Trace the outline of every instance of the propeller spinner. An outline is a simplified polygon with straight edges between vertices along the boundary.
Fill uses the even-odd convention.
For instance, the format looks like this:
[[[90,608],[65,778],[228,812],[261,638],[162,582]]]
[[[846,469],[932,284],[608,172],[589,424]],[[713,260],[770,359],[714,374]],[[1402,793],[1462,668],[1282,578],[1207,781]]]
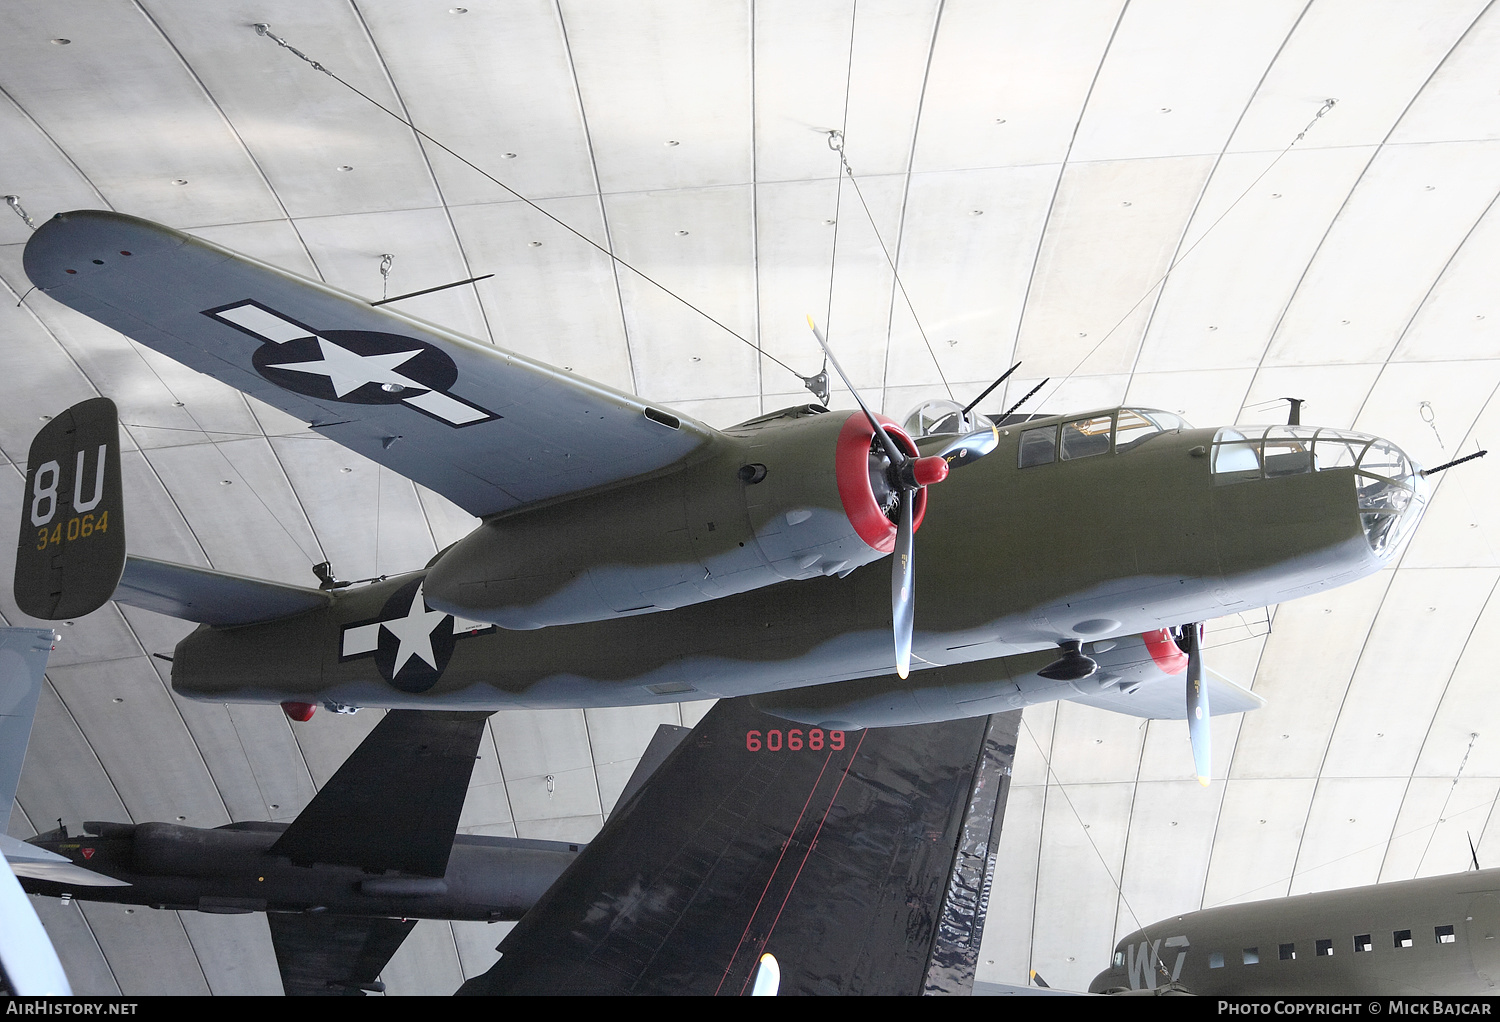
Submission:
[[[951,468],[973,463],[995,448],[998,442],[998,431],[993,427],[975,431],[952,441],[937,454],[921,457],[903,452],[866,405],[832,352],[812,317],[808,315],[808,324],[831,364],[855,399],[871,426],[873,435],[888,458],[886,477],[897,502],[893,510],[898,528],[892,560],[892,615],[897,674],[904,680],[909,675],[914,619],[914,498],[921,489],[945,479]]]

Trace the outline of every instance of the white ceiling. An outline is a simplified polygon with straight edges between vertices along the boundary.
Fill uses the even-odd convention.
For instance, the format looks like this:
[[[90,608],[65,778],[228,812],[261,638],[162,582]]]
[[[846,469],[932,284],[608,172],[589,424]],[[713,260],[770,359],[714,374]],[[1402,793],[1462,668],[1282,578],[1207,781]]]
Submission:
[[[382,295],[381,254],[391,253],[390,295],[488,272],[493,279],[405,303],[411,312],[724,425],[808,398],[793,375],[582,242],[251,28],[256,22],[803,374],[820,367],[803,316],[816,313],[860,387],[898,419],[922,399],[974,395],[1017,358],[1025,367],[982,407],[998,409],[1052,375],[1035,407],[1056,410],[1127,401],[1179,410],[1197,424],[1280,419],[1287,394],[1308,399],[1303,421],[1381,433],[1430,466],[1500,436],[1500,313],[1492,278],[1500,251],[1500,96],[1494,84],[1500,13],[1482,0],[1073,0],[1049,3],[989,0],[692,0],[447,2],[76,0],[0,4],[0,185],[39,222],[61,210],[100,206],[152,218],[373,298]],[[1193,781],[1184,728],[1065,705],[1027,710],[980,978],[1019,983],[1033,967],[1055,986],[1081,988],[1105,964],[1115,936],[1162,916],[1209,905],[1461,869],[1472,834],[1485,866],[1500,861],[1500,708],[1489,695],[1489,639],[1500,611],[1500,475],[1485,461],[1440,477],[1426,521],[1394,570],[1275,611],[1212,626],[1210,664],[1270,699],[1264,711],[1215,723],[1217,782],[1204,791]],[[128,426],[126,480],[133,552],[300,583],[326,557],[345,578],[413,568],[471,525],[448,503],[36,294],[22,303],[24,222],[0,208],[0,454],[0,508],[19,503],[24,455],[42,416],[96,393],[115,399]],[[113,606],[61,630],[10,830],[17,836],[84,819],[180,820],[195,826],[293,817],[375,722],[375,711],[291,726],[277,710],[178,701],[147,654],[171,649],[182,624]],[[624,710],[498,713],[464,815],[473,832],[588,839],[659,721],[694,723],[702,705]],[[264,919],[38,902],[80,992],[278,992]],[[391,992],[445,992],[489,964],[503,927],[424,922],[385,973]],[[827,141],[841,128],[858,195]],[[0,615],[27,624],[4,592]]]

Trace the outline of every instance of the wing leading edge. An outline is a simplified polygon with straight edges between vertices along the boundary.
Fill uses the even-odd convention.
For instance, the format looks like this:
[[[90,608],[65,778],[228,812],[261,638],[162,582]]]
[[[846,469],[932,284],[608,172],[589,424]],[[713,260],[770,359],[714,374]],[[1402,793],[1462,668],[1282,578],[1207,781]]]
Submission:
[[[170,357],[308,422],[321,434],[446,496],[474,515],[483,516],[620,482],[674,464],[716,435],[713,429],[622,392],[463,336],[149,221],[103,210],[61,213],[35,231],[24,250],[24,267],[32,283],[56,300]]]

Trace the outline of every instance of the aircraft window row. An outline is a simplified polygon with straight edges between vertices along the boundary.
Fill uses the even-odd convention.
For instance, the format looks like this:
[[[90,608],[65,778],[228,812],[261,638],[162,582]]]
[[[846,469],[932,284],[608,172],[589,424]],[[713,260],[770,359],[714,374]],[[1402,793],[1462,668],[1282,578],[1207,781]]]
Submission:
[[[1438,944],[1456,944],[1456,931],[1453,925],[1434,926],[1434,942]],[[1395,950],[1414,947],[1413,931],[1408,929],[1392,931],[1392,945]],[[1374,951],[1373,934],[1366,933],[1354,936],[1352,942],[1354,953],[1365,953]],[[1317,939],[1314,943],[1314,956],[1319,957],[1329,957],[1335,955],[1334,942],[1330,939]],[[1279,961],[1292,961],[1297,959],[1296,942],[1278,944]],[[1260,964],[1259,947],[1244,947],[1242,951],[1242,964],[1247,966]],[[1209,969],[1225,968],[1225,954],[1219,950],[1209,953]]]
[[[1114,412],[1091,416],[1023,431],[1020,438],[1018,464],[1021,469],[1061,461],[1075,460],[1110,453],[1123,453],[1164,432],[1187,428],[1187,423],[1174,413],[1156,410],[1122,408]]]

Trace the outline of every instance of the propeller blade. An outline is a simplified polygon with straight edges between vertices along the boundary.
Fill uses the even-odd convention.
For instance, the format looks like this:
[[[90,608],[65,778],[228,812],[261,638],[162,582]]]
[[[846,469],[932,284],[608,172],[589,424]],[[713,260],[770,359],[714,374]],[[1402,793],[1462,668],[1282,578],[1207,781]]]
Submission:
[[[832,352],[812,317],[808,314],[807,322],[828,359],[861,408],[876,434],[881,439],[892,466],[900,467],[907,459],[894,442],[885,432],[876,418],[864,402]]]
[[[902,490],[900,505],[901,509],[895,546],[892,559],[892,607],[897,674],[902,680],[909,675],[914,617],[913,499],[915,490]]]
[[[995,449],[998,443],[998,428],[991,426],[957,438],[946,445],[933,456],[943,458],[951,469],[962,467],[975,462]]]
[[[1201,785],[1209,786],[1211,774],[1211,745],[1210,708],[1207,688],[1203,681],[1203,668],[1201,652],[1201,624],[1194,623],[1184,626],[1182,644],[1187,646],[1188,663],[1186,674],[1187,718],[1197,777]]]

